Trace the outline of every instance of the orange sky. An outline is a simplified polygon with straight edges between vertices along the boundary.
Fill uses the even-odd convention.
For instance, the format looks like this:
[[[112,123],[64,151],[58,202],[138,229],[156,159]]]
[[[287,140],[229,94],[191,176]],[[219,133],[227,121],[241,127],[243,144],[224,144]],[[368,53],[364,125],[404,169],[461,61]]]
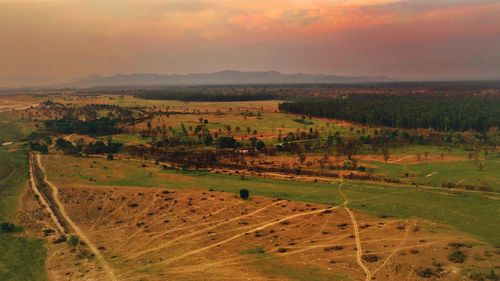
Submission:
[[[0,86],[47,81],[61,81],[90,74],[145,73],[170,73],[209,72],[227,69],[244,70],[276,70],[287,73],[297,72],[354,75],[385,75],[407,79],[476,78],[500,78],[500,1],[476,0],[319,0],[217,0],[150,0],[0,0]]]

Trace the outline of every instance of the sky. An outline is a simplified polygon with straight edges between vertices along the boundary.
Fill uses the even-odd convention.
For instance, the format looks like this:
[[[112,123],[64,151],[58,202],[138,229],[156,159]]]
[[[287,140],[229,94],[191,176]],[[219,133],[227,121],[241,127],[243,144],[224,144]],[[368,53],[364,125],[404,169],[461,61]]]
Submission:
[[[0,86],[8,86],[63,81],[92,74],[107,75],[137,73],[178,73],[211,72],[223,70],[263,71],[274,70],[286,73],[319,73],[345,75],[383,75],[408,80],[473,79],[500,79],[500,0],[254,0],[0,0]]]

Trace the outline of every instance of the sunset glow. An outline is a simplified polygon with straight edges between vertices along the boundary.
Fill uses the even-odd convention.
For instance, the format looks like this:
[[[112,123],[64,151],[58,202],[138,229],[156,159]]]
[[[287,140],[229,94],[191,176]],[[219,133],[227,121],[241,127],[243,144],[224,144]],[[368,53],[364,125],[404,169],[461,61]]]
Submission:
[[[285,72],[327,73],[357,75],[386,75],[405,79],[476,78],[499,78],[500,72],[500,2],[483,0],[409,0],[365,1],[325,0],[321,1],[293,0],[263,1],[229,0],[210,1],[206,0],[150,1],[128,0],[99,1],[19,0],[0,0],[0,81],[19,81],[44,79],[58,81],[91,74],[139,73],[145,72],[168,73],[207,72],[226,69],[249,70],[275,70]]]

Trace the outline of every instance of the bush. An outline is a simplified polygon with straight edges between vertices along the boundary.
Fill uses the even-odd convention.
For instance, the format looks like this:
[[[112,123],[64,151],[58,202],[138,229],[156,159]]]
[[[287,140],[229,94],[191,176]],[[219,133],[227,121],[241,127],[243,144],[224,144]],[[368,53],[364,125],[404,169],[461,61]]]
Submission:
[[[363,256],[362,254],[362,259],[367,262],[375,262],[379,260],[379,257],[377,255],[371,254],[364,254]]]
[[[261,140],[258,140],[256,143],[256,149],[260,151],[262,149],[266,147],[265,143]]]
[[[448,256],[448,260],[455,263],[463,263],[465,260],[467,256],[461,251],[459,250],[455,250]]]
[[[78,245],[79,240],[77,236],[73,235],[72,235],[68,237],[67,242],[69,246],[74,247]]]
[[[487,280],[496,281],[500,280],[499,276],[496,274],[495,270],[492,269],[489,273],[479,272],[474,272],[469,275],[470,279],[476,281],[485,281]]]
[[[246,189],[242,189],[239,191],[239,195],[241,199],[246,200],[249,198],[249,191]]]
[[[111,160],[110,161],[114,159],[113,154],[109,153],[107,156],[107,160]]]
[[[233,137],[223,136],[224,137],[219,137],[216,142],[218,148],[236,148],[240,145],[239,144]]]
[[[41,144],[37,142],[33,142],[35,143],[31,143],[31,146],[30,144],[32,150],[38,151],[44,154],[48,153],[48,148],[46,144]]]
[[[13,223],[3,222],[0,225],[0,233],[11,233],[15,231],[16,230],[16,226]]]
[[[418,276],[424,278],[428,278],[439,277],[442,270],[441,268],[434,269],[430,268],[418,268],[416,272]]]

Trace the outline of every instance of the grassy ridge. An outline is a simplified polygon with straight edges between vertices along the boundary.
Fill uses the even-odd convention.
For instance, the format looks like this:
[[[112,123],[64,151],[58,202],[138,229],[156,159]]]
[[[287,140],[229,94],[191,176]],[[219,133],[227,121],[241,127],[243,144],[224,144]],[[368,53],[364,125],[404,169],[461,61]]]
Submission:
[[[89,179],[96,179],[91,184],[110,186],[132,186],[159,187],[179,189],[211,189],[235,193],[244,188],[249,189],[252,195],[259,195],[307,202],[337,205],[344,201],[338,191],[340,184],[314,183],[273,179],[268,179],[257,177],[246,177],[243,181],[240,176],[199,172],[179,172],[168,170],[162,170],[155,166],[143,168],[138,168],[138,163],[127,161],[109,161],[102,159],[81,159],[87,163],[80,163],[72,172],[69,168],[76,158],[65,156],[61,157],[52,157],[52,165],[63,165],[65,171],[64,180],[71,182],[79,181],[84,184],[90,184]],[[495,244],[500,244],[500,239],[496,233],[500,228],[500,205],[497,198],[479,193],[463,192],[458,193],[448,190],[437,188],[432,189],[403,186],[389,186],[370,184],[344,183],[342,187],[351,202],[350,207],[378,215],[388,215],[398,217],[418,217],[453,226],[482,240]],[[61,177],[60,172],[53,172],[48,174],[59,181]],[[93,168],[88,167],[94,160]]]
[[[22,236],[17,233],[15,234],[0,234],[0,280],[7,281],[46,280],[44,264],[46,253],[44,248],[43,241]],[[7,221],[13,221],[18,205],[18,198],[21,193],[28,174],[28,163],[26,153],[21,147],[0,147],[0,222]],[[0,128],[0,136],[1,140],[12,141],[18,141],[25,136],[25,132],[20,122],[15,120],[10,119],[6,114],[0,115],[2,122]]]

